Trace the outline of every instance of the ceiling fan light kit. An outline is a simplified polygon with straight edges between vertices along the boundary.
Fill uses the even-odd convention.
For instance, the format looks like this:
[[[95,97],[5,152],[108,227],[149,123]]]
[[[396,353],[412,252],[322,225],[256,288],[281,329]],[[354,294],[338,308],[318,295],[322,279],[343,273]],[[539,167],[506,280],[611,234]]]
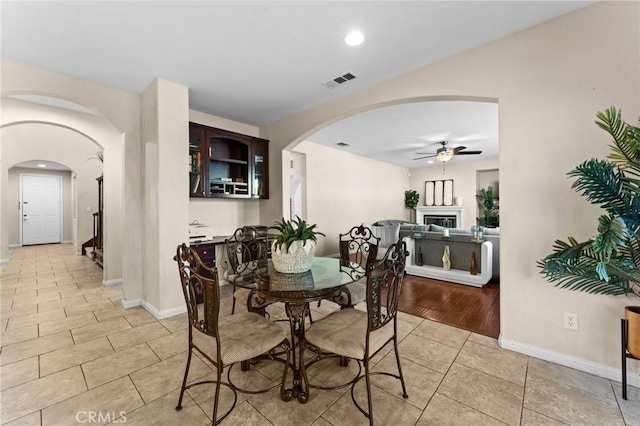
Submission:
[[[449,150],[439,151],[436,155],[436,159],[442,162],[446,162],[452,159],[454,155],[453,150],[447,149]]]
[[[483,151],[466,151],[466,146],[461,146],[453,148],[447,148],[448,141],[441,141],[437,143],[442,145],[435,153],[422,157],[414,158],[414,160],[418,160],[427,158],[431,158],[435,157],[439,161],[444,163],[450,160],[455,156],[460,155],[474,155],[481,154]],[[417,154],[430,154],[428,153],[418,152]]]

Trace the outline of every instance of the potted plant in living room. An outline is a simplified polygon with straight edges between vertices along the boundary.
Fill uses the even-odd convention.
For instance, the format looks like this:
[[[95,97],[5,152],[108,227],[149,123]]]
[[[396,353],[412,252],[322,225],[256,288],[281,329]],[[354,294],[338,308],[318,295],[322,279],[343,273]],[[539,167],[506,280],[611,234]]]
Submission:
[[[405,207],[411,209],[410,214],[410,220],[415,221],[415,210],[412,210],[417,207],[419,200],[420,195],[417,191],[413,190],[405,190]]]
[[[612,107],[597,114],[597,125],[614,137],[610,153],[605,160],[591,158],[576,167],[567,174],[577,179],[571,186],[591,203],[599,206],[606,212],[599,217],[597,231],[593,238],[580,243],[571,236],[567,241],[555,240],[553,252],[537,263],[548,280],[563,288],[607,295],[634,295],[640,297],[640,129],[623,122],[621,111]],[[627,350],[634,356],[640,358],[640,306],[627,306],[624,313],[628,322]]]
[[[499,226],[499,202],[492,186],[489,186],[485,189],[480,189],[476,195],[476,198],[482,203],[483,209],[483,217],[478,219],[479,225],[486,227],[494,228]]]
[[[272,260],[274,268],[279,272],[284,273],[300,273],[309,271],[311,269],[316,246],[317,238],[318,235],[326,236],[322,232],[316,231],[316,224],[310,225],[296,215],[296,218],[290,221],[282,218],[280,222],[277,222],[270,228],[278,231],[272,244]]]

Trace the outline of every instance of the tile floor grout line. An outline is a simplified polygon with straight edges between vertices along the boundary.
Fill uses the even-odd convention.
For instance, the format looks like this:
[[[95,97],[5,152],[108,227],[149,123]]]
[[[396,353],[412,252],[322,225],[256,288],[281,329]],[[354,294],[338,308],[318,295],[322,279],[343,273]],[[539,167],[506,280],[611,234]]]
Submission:
[[[525,402],[526,392],[526,387],[529,369],[529,367],[530,357],[527,357],[527,362],[525,370],[525,376],[523,388],[522,404],[520,416],[520,425],[522,425],[522,421],[524,417]]]

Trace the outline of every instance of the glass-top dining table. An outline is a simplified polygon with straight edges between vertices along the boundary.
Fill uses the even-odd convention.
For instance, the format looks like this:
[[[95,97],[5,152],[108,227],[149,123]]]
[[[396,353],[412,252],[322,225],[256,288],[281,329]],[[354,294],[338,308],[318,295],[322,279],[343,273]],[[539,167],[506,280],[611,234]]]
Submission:
[[[286,401],[297,398],[300,403],[307,403],[309,396],[309,386],[302,357],[303,353],[305,326],[305,320],[309,312],[309,303],[325,299],[338,300],[348,291],[344,286],[364,276],[364,269],[355,265],[342,265],[339,258],[315,257],[310,271],[302,273],[278,273],[269,260],[267,268],[235,278],[234,284],[254,291],[256,295],[270,301],[283,302],[289,320],[292,340],[291,345],[292,354],[293,387],[282,391],[282,399]]]

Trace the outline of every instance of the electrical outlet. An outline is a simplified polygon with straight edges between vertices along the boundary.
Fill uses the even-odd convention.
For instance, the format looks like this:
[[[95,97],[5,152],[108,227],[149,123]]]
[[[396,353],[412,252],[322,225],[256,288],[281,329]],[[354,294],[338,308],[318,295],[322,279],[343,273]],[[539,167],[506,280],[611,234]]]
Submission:
[[[563,322],[564,326],[564,328],[578,331],[578,318],[577,314],[573,313],[564,312],[563,316],[564,320]]]

